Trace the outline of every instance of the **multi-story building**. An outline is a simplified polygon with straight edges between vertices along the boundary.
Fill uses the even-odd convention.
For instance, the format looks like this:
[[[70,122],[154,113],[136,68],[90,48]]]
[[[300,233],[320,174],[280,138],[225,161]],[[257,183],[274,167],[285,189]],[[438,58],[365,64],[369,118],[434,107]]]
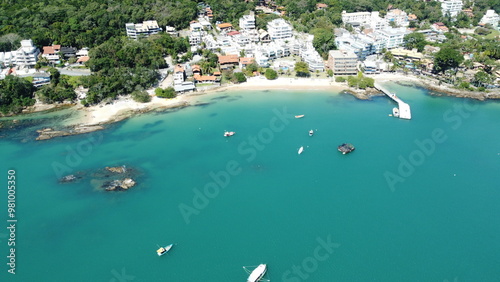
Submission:
[[[500,18],[498,14],[493,10],[487,10],[486,14],[482,17],[480,22],[478,23],[480,24],[487,25],[485,24],[490,24],[493,28],[498,29]]]
[[[396,26],[401,27],[405,27],[409,26],[409,22],[407,13],[399,9],[392,9],[386,14],[385,19],[389,25],[392,22],[394,22]]]
[[[333,71],[334,75],[353,75],[357,74],[357,60],[358,62],[357,55],[350,51],[342,50],[330,50],[329,53],[328,64],[329,68]]]
[[[43,46],[43,50],[42,57],[46,58],[49,62],[57,63],[60,59],[59,53],[61,49],[61,45],[53,45],[51,46]]]
[[[398,47],[402,45],[404,41],[404,37],[408,32],[406,28],[402,27],[400,28],[387,28],[376,32],[376,36],[380,38],[384,43],[381,47],[383,48],[390,49]]]
[[[2,66],[5,67],[16,66],[20,68],[30,68],[34,67],[37,61],[40,51],[35,47],[31,40],[21,40],[21,47],[17,50],[6,52],[0,52],[0,69]]]
[[[462,10],[463,4],[462,0],[437,0],[442,3],[441,4],[442,13],[444,16],[449,14],[452,18],[456,17],[461,10]]]
[[[155,20],[151,20],[149,21],[145,21],[142,23],[135,24],[133,23],[126,23],[126,30],[127,36],[133,39],[137,39],[141,37],[146,37],[152,34],[160,33],[159,32],[163,30],[158,25],[157,21]]]
[[[354,26],[365,24],[369,22],[370,22],[371,18],[372,17],[371,12],[363,12],[347,13],[346,11],[342,11],[341,15],[343,24],[350,24]]]
[[[183,66],[179,64],[175,66],[173,76],[174,85],[178,85],[183,83],[185,79],[185,71]]]
[[[267,29],[270,36],[272,40],[276,40],[283,39],[291,38],[293,35],[293,29],[291,25],[283,19],[282,18],[278,18],[278,19],[273,20],[267,24]]]
[[[250,15],[243,15],[243,17],[239,19],[239,26],[241,30],[252,30],[256,28],[255,16],[254,16],[252,12]]]

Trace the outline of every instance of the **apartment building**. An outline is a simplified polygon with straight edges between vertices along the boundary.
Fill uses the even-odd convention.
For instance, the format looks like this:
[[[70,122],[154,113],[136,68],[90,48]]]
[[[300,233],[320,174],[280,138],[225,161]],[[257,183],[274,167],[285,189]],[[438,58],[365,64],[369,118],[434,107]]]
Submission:
[[[135,24],[133,23],[126,23],[126,30],[127,36],[133,39],[137,39],[141,37],[148,37],[149,35],[158,33],[163,30],[158,25],[157,21],[155,20],[151,20],[149,21],[145,21],[142,23]]]
[[[241,30],[252,30],[256,28],[255,16],[252,12],[250,15],[243,15],[243,17],[239,19],[239,26]]]
[[[394,22],[396,26],[401,27],[405,27],[409,26],[409,22],[407,13],[399,9],[393,9],[389,10],[385,17],[385,19],[389,25],[392,22]]]
[[[483,25],[490,24],[493,28],[498,29],[498,27],[500,19],[499,15],[493,10],[487,10],[486,14],[482,17],[480,22],[478,23]]]
[[[272,40],[287,39],[292,37],[293,35],[293,29],[291,25],[283,19],[281,18],[273,20],[267,24],[267,29],[270,36]]]
[[[445,15],[449,14],[452,18],[456,17],[462,10],[463,6],[463,4],[462,0],[437,0],[442,3],[441,4],[442,14]]]
[[[329,50],[329,56],[327,66],[333,71],[334,75],[353,75],[357,74],[357,64],[358,60],[356,54],[350,51],[342,50]]]

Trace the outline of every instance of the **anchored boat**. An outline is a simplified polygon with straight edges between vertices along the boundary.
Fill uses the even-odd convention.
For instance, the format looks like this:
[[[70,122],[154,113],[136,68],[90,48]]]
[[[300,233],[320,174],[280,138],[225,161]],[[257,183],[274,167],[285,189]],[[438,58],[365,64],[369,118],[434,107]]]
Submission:
[[[313,136],[314,132],[312,129],[309,131],[309,136]]]
[[[158,256],[161,256],[165,254],[172,248],[173,244],[169,244],[171,245],[168,245],[164,247],[160,247],[157,251]]]
[[[342,154],[347,154],[355,150],[355,148],[352,144],[348,143],[344,143],[339,146],[338,147],[338,151],[342,152]]]
[[[249,277],[248,276],[247,282],[254,282],[261,281],[262,278],[265,274],[267,270],[267,265],[265,264],[260,264],[259,266],[254,269],[251,273],[249,271],[246,267],[243,267],[245,270],[250,273]]]
[[[304,147],[302,146],[301,146],[298,151],[299,156],[304,150]]]
[[[232,131],[225,131],[224,133],[224,137],[229,137],[234,135],[236,133]]]
[[[296,115],[295,118],[301,118],[305,116],[306,115],[301,114],[303,115]]]

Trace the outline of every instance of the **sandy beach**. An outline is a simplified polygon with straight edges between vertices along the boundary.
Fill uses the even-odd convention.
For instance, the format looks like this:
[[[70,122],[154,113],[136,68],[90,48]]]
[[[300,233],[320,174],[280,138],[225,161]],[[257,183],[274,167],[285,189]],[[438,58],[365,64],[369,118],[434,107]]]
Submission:
[[[314,90],[330,91],[337,93],[346,90],[360,99],[369,99],[371,95],[379,93],[373,89],[367,89],[370,91],[358,90],[349,88],[346,82],[341,83],[335,82],[334,78],[290,78],[280,77],[274,80],[268,80],[262,76],[248,78],[247,82],[239,84],[231,84],[213,88],[206,90],[182,94],[173,99],[159,98],[153,95],[154,89],[148,91],[152,96],[152,100],[147,103],[142,103],[136,102],[130,97],[121,97],[111,103],[85,107],[79,104],[73,107],[81,113],[72,119],[67,121],[66,126],[75,128],[68,134],[78,134],[103,129],[102,125],[119,121],[127,118],[135,114],[143,113],[158,109],[164,109],[191,105],[196,102],[196,97],[200,95],[211,94],[223,91],[232,90]],[[438,85],[437,81],[431,78],[423,77],[419,77],[409,74],[408,75],[397,73],[381,73],[367,76],[380,83],[388,82],[409,83],[414,83],[435,91],[458,97],[472,98],[483,100],[489,98],[500,98],[500,94],[498,90],[487,93],[483,92],[473,92],[460,90],[444,85]],[[38,104],[29,110],[29,112],[53,108],[53,105]]]

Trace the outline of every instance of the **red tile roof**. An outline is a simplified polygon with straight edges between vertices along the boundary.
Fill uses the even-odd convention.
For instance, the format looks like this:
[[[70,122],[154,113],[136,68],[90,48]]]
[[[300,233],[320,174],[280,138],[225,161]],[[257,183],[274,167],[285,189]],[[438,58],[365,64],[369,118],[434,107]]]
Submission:
[[[239,62],[238,57],[238,55],[221,55],[217,58],[219,58],[219,64],[233,63],[237,63]]]
[[[83,57],[79,57],[77,61],[78,63],[82,62],[82,63],[86,62],[90,59],[89,56],[81,56]]]
[[[240,59],[240,63],[245,65],[252,64],[250,63],[254,62],[254,58],[252,57],[241,57]]]
[[[231,28],[232,26],[232,24],[230,23],[220,23],[222,24],[218,24],[218,26],[220,29],[227,28]]]

